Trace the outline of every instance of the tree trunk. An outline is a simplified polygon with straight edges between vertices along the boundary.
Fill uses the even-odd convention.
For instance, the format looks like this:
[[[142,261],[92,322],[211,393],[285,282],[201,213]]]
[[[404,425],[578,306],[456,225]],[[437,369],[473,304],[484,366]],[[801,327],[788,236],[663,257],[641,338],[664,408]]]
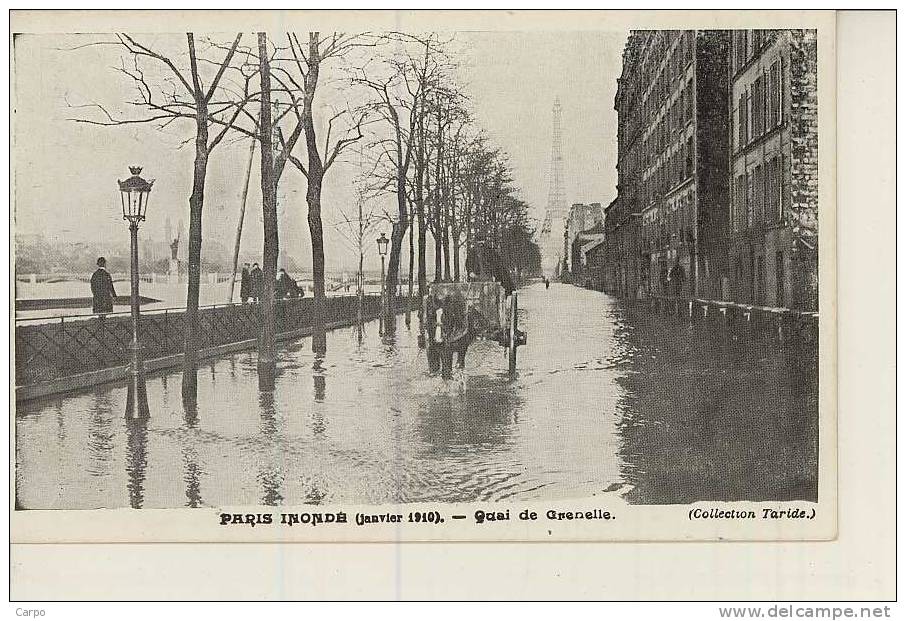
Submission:
[[[202,226],[202,217],[208,156],[208,129],[206,104],[202,101],[198,106],[196,117],[196,150],[193,175],[193,189],[189,200],[190,212],[188,256],[188,281],[186,307],[184,318],[184,352],[182,386],[183,402],[190,405],[195,404],[197,397],[197,321],[199,301],[201,268]]]
[[[364,319],[364,315],[363,311],[364,307],[364,277],[363,268],[364,256],[360,250],[357,277],[357,321],[356,326],[359,343],[361,344]]]
[[[316,176],[310,168],[307,193],[308,213],[308,223],[310,231],[312,254],[312,263],[314,287],[312,350],[316,353],[326,353],[325,298],[325,266],[322,219],[321,214],[321,185],[324,172],[319,170]]]
[[[408,295],[406,305],[405,320],[407,327],[411,325],[411,302],[413,294],[414,257],[414,240],[413,236],[415,231],[414,227],[409,226],[409,252],[408,275]]]
[[[426,151],[425,114],[425,100],[422,96],[420,103],[420,112],[418,122],[418,146],[416,160],[417,169],[415,195],[418,229],[418,282],[419,314],[420,322],[424,319],[421,317],[422,307],[421,301],[427,293],[426,266],[426,232],[427,228],[424,211],[425,202],[424,197],[427,164],[425,155]]]
[[[272,142],[271,95],[269,52],[267,48],[267,38],[265,33],[258,33],[258,43],[261,91],[261,116],[260,121],[262,206],[264,225],[263,268],[263,293],[260,304],[261,325],[258,346],[258,368],[259,390],[269,391],[274,389],[276,369],[276,323],[274,293],[279,243],[277,218],[276,191]]]
[[[474,204],[474,197],[469,204],[466,214],[465,227],[466,225],[466,237],[465,242],[466,260],[468,264],[468,254],[472,245],[472,225],[471,220],[473,213],[475,202]],[[467,268],[464,280],[468,282],[469,278],[468,269]]]
[[[454,243],[453,245],[454,249],[453,260],[453,277],[456,282],[460,282],[461,278],[460,269],[460,245],[457,240],[454,239]]]
[[[427,225],[424,212],[424,201],[418,207],[417,219],[418,217],[418,293],[420,302],[427,293],[426,258],[426,241]],[[421,310],[421,303],[419,307]]]
[[[434,282],[442,282],[442,266],[443,262],[442,257],[442,242],[439,232],[434,235],[435,253],[434,263],[435,273]]]
[[[444,281],[448,283],[451,279],[450,266],[450,240],[449,219],[445,217],[444,222],[442,242],[443,250],[443,257]]]
[[[405,169],[399,169],[397,176],[397,195],[399,218],[393,225],[391,237],[391,244],[386,281],[386,290],[387,302],[384,321],[385,334],[392,334],[396,331],[394,295],[397,289],[401,255],[402,241],[408,227],[408,220],[407,199],[405,190],[406,174]]]
[[[322,220],[321,215],[321,199],[323,179],[325,172],[324,165],[318,150],[316,132],[313,115],[313,103],[318,82],[321,58],[319,44],[319,34],[314,32],[309,34],[308,74],[304,82],[305,88],[303,110],[303,122],[308,158],[308,167],[306,200],[308,205],[308,221],[311,240],[314,295],[313,305],[312,346],[313,353],[326,353],[326,326],[325,267]]]
[[[249,159],[241,197],[239,214],[232,263],[232,272],[227,303],[231,304],[234,300],[235,281],[238,268],[238,263],[246,206],[254,153],[257,142],[257,140],[252,139],[249,152]],[[241,298],[240,302],[245,302]]]

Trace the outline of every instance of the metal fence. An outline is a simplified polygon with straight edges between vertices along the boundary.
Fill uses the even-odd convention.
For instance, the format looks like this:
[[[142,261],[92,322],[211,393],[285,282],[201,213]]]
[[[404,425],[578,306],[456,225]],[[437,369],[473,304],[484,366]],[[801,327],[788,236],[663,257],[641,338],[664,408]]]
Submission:
[[[16,321],[15,334],[15,374],[17,387],[77,374],[127,364],[127,347],[131,340],[131,322],[129,313],[116,313],[103,316],[84,317],[34,318]],[[199,307],[197,323],[199,349],[257,339],[260,323],[260,304],[226,304]],[[185,308],[144,311],[140,319],[140,337],[145,359],[153,359],[181,353],[184,349],[185,327]],[[284,333],[311,327],[313,322],[313,298],[279,300],[276,304],[277,333]],[[355,296],[325,298],[326,323],[354,320],[357,314],[358,302]],[[380,307],[380,296],[366,296],[364,302],[364,317],[376,317]]]

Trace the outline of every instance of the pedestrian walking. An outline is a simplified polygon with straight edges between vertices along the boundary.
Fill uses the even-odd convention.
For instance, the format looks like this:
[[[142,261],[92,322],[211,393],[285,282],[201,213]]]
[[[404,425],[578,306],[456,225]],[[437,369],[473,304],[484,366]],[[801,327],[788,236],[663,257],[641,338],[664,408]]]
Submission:
[[[251,297],[251,280],[249,267],[249,263],[245,262],[243,266],[241,274],[240,289],[240,299],[243,304],[247,302]]]
[[[263,292],[263,275],[262,271],[257,263],[253,263],[250,273],[251,296],[256,303],[259,302]]]
[[[116,295],[111,275],[106,271],[106,259],[103,257],[99,257],[96,262],[97,268],[93,274],[90,282],[92,294],[92,309],[94,313],[101,315],[112,312]]]

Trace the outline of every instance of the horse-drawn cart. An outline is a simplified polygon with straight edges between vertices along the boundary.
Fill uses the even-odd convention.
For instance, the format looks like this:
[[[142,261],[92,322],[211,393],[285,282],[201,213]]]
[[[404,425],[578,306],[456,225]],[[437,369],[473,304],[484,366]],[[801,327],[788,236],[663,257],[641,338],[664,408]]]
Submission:
[[[517,347],[526,343],[526,335],[518,329],[517,308],[517,292],[507,296],[503,286],[495,281],[473,281],[458,283],[431,283],[423,304],[422,337],[426,347],[430,373],[440,372],[446,379],[452,376],[453,354],[457,354],[457,367],[464,368],[467,348],[477,338],[484,338],[498,342],[508,350],[509,374],[515,376]]]

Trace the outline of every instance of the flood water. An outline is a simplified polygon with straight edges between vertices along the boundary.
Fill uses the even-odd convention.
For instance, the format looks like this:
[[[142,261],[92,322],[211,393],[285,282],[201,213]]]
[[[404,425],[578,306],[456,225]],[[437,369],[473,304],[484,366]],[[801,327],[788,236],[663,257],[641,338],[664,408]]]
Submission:
[[[198,410],[186,412],[181,403],[179,371],[147,378],[151,420],[136,423],[124,419],[126,387],[110,384],[63,397],[21,404],[16,413],[16,501],[21,509],[138,508],[345,503],[455,502],[560,499],[613,493],[631,503],[658,504],[711,500],[815,500],[817,496],[817,372],[811,358],[772,343],[731,339],[700,326],[631,309],[605,294],[554,283],[549,290],[536,284],[520,291],[520,322],[528,334],[528,345],[519,349],[518,378],[508,379],[503,347],[483,340],[470,347],[466,373],[449,382],[428,375],[424,351],[417,347],[417,318],[408,330],[401,316],[395,339],[381,339],[376,322],[367,324],[360,343],[354,327],[329,333],[327,354],[315,355],[307,338],[282,346],[275,392],[264,395],[257,390],[256,352],[238,353],[204,363],[198,374]]]

